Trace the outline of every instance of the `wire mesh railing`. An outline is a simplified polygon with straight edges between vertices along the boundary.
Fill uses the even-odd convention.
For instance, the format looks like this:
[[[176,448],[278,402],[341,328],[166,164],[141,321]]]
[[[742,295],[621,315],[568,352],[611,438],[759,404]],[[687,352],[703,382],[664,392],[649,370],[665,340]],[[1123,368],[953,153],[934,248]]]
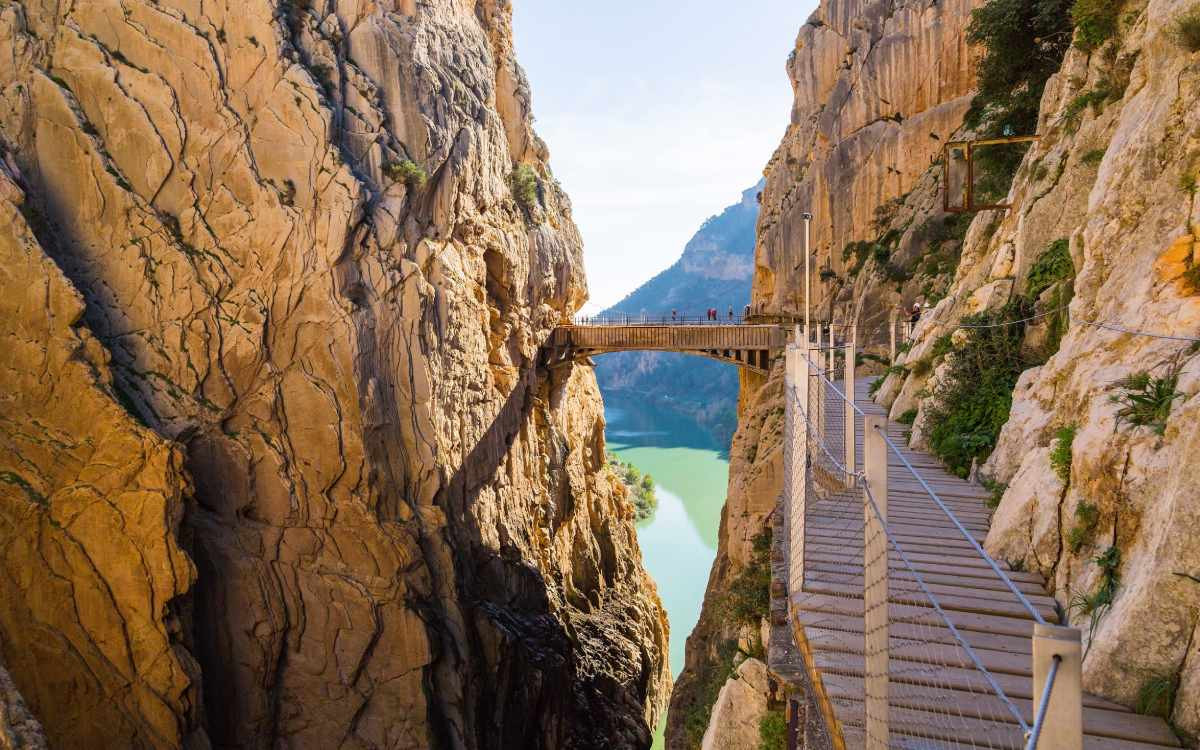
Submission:
[[[841,341],[828,331],[818,332],[817,343],[801,341],[787,349],[784,504],[789,547],[788,576],[793,618],[819,694],[836,725],[829,728],[849,748],[1057,748],[1078,729],[1081,703],[1077,673],[1064,688],[1060,664],[1079,666],[1071,644],[1078,645],[1078,632],[1048,625],[1042,612],[978,542],[978,529],[959,518],[961,501],[946,500],[888,434],[883,416],[865,412],[855,401],[855,342],[852,328]],[[906,489],[888,496],[889,463]]]

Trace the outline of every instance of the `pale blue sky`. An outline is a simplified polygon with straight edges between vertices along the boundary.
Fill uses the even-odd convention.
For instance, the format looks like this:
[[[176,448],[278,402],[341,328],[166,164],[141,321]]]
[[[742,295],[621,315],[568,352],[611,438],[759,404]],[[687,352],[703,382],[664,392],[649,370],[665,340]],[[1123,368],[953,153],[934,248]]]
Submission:
[[[609,306],[675,260],[703,220],[738,200],[741,191],[756,183],[789,122],[792,95],[784,66],[800,27],[816,6],[815,0],[720,0],[582,3],[577,0],[513,0],[517,54],[530,79],[537,130],[550,146],[552,169],[572,198],[575,219],[583,234],[591,300],[589,312]]]

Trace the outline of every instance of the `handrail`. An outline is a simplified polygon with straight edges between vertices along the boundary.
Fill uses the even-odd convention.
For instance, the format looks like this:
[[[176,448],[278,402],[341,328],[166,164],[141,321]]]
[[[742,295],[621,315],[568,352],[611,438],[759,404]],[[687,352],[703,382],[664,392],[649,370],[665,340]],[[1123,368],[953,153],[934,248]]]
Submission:
[[[996,574],[1031,614],[1037,623],[1045,625],[1046,621],[994,560],[961,523],[951,510],[903,455],[899,448],[883,430],[879,430],[885,442],[905,467],[917,480],[953,524],[988,564]]]
[[[1036,750],[1038,741],[1041,735],[1057,673],[1062,660],[1061,656],[1055,655],[1049,669],[1042,695],[1039,702],[1032,729],[1028,731],[1028,740],[1025,746],[1025,750]]]

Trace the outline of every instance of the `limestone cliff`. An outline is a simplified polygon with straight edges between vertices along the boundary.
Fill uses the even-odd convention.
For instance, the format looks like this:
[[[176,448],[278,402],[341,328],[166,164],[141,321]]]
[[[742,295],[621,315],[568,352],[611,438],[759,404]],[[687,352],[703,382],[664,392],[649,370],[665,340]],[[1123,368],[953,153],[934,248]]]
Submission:
[[[846,281],[853,275],[855,259],[842,253],[847,244],[878,236],[896,201],[907,195],[938,156],[945,141],[960,126],[974,87],[974,62],[964,33],[976,0],[929,3],[906,0],[826,0],[801,29],[786,68],[796,94],[790,123],[782,143],[768,164],[758,229],[753,300],[770,312],[792,312],[804,310],[803,213],[813,213],[811,232],[814,316],[828,318],[835,300],[852,298]],[[858,294],[873,311],[879,306],[873,294]]]
[[[845,244],[881,235],[900,215],[899,205],[908,196],[923,195],[932,206],[931,192],[918,190],[944,142],[958,128],[969,105],[974,81],[973,59],[963,36],[974,2],[963,0],[942,3],[826,0],[801,29],[786,68],[795,93],[791,122],[780,146],[768,164],[757,229],[753,302],[769,313],[801,314],[804,308],[803,212],[815,213],[812,232],[815,317],[859,315],[862,323],[883,321],[893,301],[882,294],[893,286],[870,272],[854,279],[851,259],[841,253]],[[738,428],[731,451],[729,491],[723,513],[717,558],[712,569],[700,622],[688,640],[687,663],[674,692],[669,716],[668,743],[671,748],[698,747],[696,716],[704,720],[728,669],[728,643],[736,643],[741,624],[730,622],[722,603],[751,558],[754,538],[763,532],[781,491],[783,414],[781,365],[766,379],[747,374],[742,380]]]
[[[1022,372],[1013,393],[1011,413],[982,472],[1006,485],[987,544],[993,552],[1041,571],[1090,644],[1084,663],[1086,689],[1167,717],[1185,734],[1200,735],[1200,559],[1195,537],[1200,520],[1195,458],[1200,444],[1200,289],[1194,269],[1200,266],[1200,200],[1194,190],[1200,165],[1200,56],[1173,32],[1188,3],[1125,3],[1111,38],[1091,50],[1072,48],[1042,98],[1038,131],[1043,137],[1023,161],[1010,192],[1016,210],[974,219],[951,292],[921,325],[907,364],[930,358],[936,340],[955,331],[963,316],[1034,296],[1022,340],[1026,349],[1044,346],[1050,322],[1062,317],[1063,335],[1047,360]],[[914,439],[928,440],[930,399],[921,397],[945,378],[945,362],[929,371],[894,377],[881,393],[894,400],[893,413],[919,406]],[[1153,419],[1118,418],[1129,390],[1120,381],[1141,371],[1164,388],[1157,402],[1166,408]],[[1038,260],[1057,245],[1070,259],[1065,298],[1036,281]]]
[[[0,666],[0,750],[43,750],[47,747],[41,727],[36,720],[32,717],[6,671]]]
[[[136,534],[154,570],[112,584],[92,607],[111,610],[111,636],[92,634],[93,612],[65,609],[77,577],[105,578],[80,555],[57,594],[45,587],[27,604],[56,609],[40,641],[76,639],[128,655],[104,668],[134,686],[110,711],[106,728],[71,724],[72,710],[19,654],[14,595],[1,599],[0,644],[14,678],[58,746],[86,746],[111,728],[135,746],[172,747],[206,738],[219,747],[581,747],[646,745],[669,686],[665,617],[641,566],[629,505],[604,471],[602,413],[594,378],[586,369],[544,370],[538,345],[586,300],[579,236],[531,123],[529,89],[512,53],[509,4],[501,0],[412,2],[99,0],[85,3],[27,2],[0,5],[0,140],[24,191],[26,276],[6,277],[1,299],[31,295],[10,338],[49,342],[40,356],[82,372],[61,388],[94,393],[95,406],[42,394],[48,372],[5,352],[1,370],[30,393],[27,412],[3,428],[3,459],[22,480],[5,485],[0,502],[47,545],[87,517],[67,502],[92,510],[87,537],[115,545]],[[109,685],[103,671],[85,673],[100,684],[78,693],[99,699]],[[186,507],[180,539],[195,565],[177,549],[172,527]],[[53,307],[42,287],[64,273]],[[34,557],[6,561],[6,580]],[[86,679],[62,659],[63,679]]]

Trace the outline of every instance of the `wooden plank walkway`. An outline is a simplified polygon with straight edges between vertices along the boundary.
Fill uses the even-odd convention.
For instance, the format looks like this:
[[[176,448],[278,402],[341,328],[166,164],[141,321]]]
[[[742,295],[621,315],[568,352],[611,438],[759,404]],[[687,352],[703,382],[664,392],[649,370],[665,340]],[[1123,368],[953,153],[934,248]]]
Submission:
[[[995,695],[918,586],[914,576],[894,550],[889,555],[890,682],[889,703],[892,748],[1021,747],[1023,733],[1006,705]],[[836,741],[840,731],[844,749],[865,747],[863,600],[863,491],[851,488],[808,502],[804,589],[789,596],[790,625],[811,689]],[[898,459],[889,451],[888,528],[949,618],[1029,725],[1033,720],[1031,637],[1035,620],[967,542]],[[1089,750],[1146,749],[1180,746],[1163,720],[1145,716],[1095,696],[1084,695],[1084,747]],[[933,457],[906,448],[906,427],[888,423],[889,436],[978,541],[985,539],[990,515],[985,503],[989,492],[947,473]],[[1058,611],[1039,574],[1015,571],[999,563],[1047,622],[1058,622]],[[866,397],[870,378],[856,382],[856,402],[867,415],[886,413]],[[826,403],[829,415],[841,408],[841,400],[831,393]],[[855,420],[861,468],[862,419]],[[829,428],[829,441],[840,446],[836,428]]]

